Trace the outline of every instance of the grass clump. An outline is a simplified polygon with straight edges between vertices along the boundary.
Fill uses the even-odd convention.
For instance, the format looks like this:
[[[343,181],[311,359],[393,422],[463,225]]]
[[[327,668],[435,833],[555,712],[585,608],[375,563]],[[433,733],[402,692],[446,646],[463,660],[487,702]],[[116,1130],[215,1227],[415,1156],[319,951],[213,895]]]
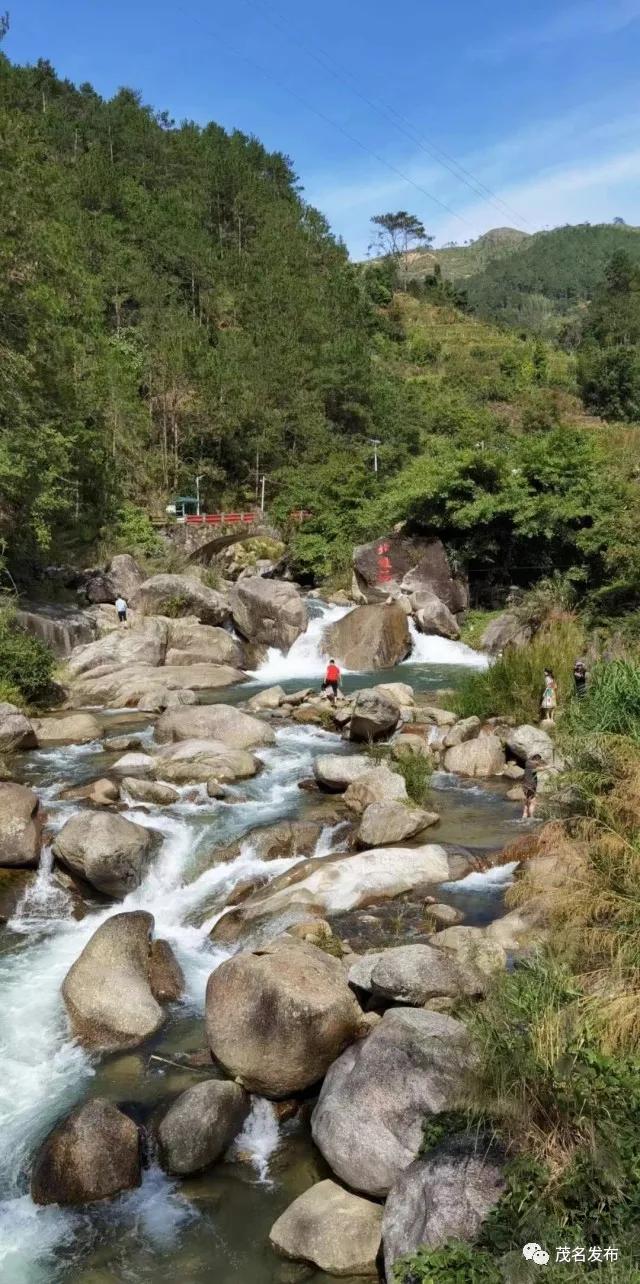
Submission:
[[[558,684],[558,701],[561,708],[569,699],[573,690],[573,667],[576,659],[584,651],[586,639],[582,625],[576,617],[568,615],[546,623],[527,646],[507,648],[502,656],[486,670],[470,673],[463,681],[452,702],[455,710],[461,717],[477,716],[483,718],[498,715],[512,716],[520,723],[537,723],[540,719],[545,667],[552,670]]]
[[[408,749],[397,757],[391,757],[391,745],[371,744],[368,748],[368,752],[376,765],[384,764],[403,777],[409,800],[419,806],[423,806],[427,799],[432,773],[432,760],[427,756]]]
[[[586,696],[582,700],[573,702],[568,710],[565,724],[567,732],[577,737],[595,733],[628,737],[640,745],[640,666],[625,658],[608,662],[602,661],[595,665],[589,677],[589,684]]]
[[[38,705],[46,701],[50,693],[55,660],[53,654],[45,644],[18,626],[14,609],[9,608],[0,609],[0,700],[18,704]]]
[[[465,644],[475,649],[479,647],[483,636],[489,624],[503,614],[503,610],[491,610],[473,609],[466,612],[460,630],[460,640]]]
[[[435,1249],[421,1249],[416,1253],[400,1260],[394,1265],[393,1276],[394,1284],[502,1284],[503,1278],[497,1266],[488,1253],[461,1243],[452,1243]]]

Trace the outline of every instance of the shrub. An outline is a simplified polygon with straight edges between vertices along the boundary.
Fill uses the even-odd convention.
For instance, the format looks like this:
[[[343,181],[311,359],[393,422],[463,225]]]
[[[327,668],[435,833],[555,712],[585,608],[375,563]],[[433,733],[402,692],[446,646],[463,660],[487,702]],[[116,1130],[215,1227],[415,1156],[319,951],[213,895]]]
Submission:
[[[166,600],[162,605],[162,614],[167,617],[175,619],[188,614],[189,608],[189,601],[185,596],[177,595]]]
[[[451,1243],[435,1249],[420,1249],[417,1253],[403,1258],[395,1264],[393,1274],[394,1284],[502,1284],[502,1276],[496,1264],[487,1253],[476,1249],[467,1244]]]
[[[118,550],[152,557],[159,554],[162,550],[163,544],[148,515],[144,510],[126,501],[118,511],[114,535],[114,541]]]
[[[3,697],[13,703],[37,704],[46,700],[50,692],[52,676],[55,661],[52,652],[38,639],[29,634],[17,625],[14,610],[3,608],[0,612],[0,685]]]
[[[406,752],[393,763],[394,768],[404,779],[409,799],[420,807],[425,803],[428,793],[432,770],[432,765],[430,759],[423,755],[410,752]]]
[[[456,711],[461,717],[478,716],[482,718],[497,715],[511,715],[519,722],[537,723],[540,719],[540,707],[544,681],[544,668],[550,668],[554,673],[558,686],[558,700],[560,706],[567,701],[573,690],[573,665],[585,647],[585,635],[581,624],[575,617],[568,615],[551,621],[545,625],[527,646],[507,648],[501,657],[487,669],[469,674],[463,681],[453,702]]]

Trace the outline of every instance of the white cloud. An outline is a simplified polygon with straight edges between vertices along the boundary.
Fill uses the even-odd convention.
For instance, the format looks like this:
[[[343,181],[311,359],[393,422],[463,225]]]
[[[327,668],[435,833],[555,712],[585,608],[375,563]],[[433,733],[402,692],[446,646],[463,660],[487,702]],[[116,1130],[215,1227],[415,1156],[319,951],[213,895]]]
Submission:
[[[623,30],[640,18],[640,0],[581,0],[583,2],[562,7],[550,19],[508,33],[489,44],[475,48],[475,55],[493,61],[500,61],[519,52],[552,44],[614,34]]]

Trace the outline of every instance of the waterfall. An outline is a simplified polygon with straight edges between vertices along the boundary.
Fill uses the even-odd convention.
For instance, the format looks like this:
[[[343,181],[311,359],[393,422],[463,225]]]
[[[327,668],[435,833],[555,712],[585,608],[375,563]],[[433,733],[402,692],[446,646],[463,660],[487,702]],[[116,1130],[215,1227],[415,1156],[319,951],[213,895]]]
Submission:
[[[412,652],[404,664],[454,665],[478,668],[487,668],[490,662],[488,657],[463,643],[420,632],[411,618],[409,626],[412,642]]]
[[[298,679],[303,683],[309,679],[323,678],[328,658],[321,646],[323,634],[327,627],[349,613],[352,607],[332,606],[313,599],[310,602],[312,613],[306,632],[298,638],[287,653],[283,652],[276,647],[269,648],[266,659],[250,676],[263,685],[273,685],[287,680]]]

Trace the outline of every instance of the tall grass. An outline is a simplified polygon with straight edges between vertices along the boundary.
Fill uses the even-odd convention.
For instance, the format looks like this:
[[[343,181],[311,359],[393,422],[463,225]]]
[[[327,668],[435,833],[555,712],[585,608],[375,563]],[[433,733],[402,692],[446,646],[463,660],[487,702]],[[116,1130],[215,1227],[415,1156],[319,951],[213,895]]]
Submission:
[[[608,662],[600,662],[595,665],[590,675],[587,694],[582,700],[574,702],[568,711],[565,730],[577,737],[589,734],[618,735],[628,737],[640,745],[640,666],[629,660],[619,659]]]
[[[546,623],[526,647],[509,647],[500,658],[486,670],[470,674],[463,681],[454,699],[455,710],[462,718],[474,715],[482,718],[499,715],[512,716],[519,722],[535,723],[539,721],[545,667],[552,670],[558,684],[558,701],[561,708],[569,701],[573,690],[573,668],[576,658],[583,653],[586,643],[584,630],[579,620],[570,614]]]

